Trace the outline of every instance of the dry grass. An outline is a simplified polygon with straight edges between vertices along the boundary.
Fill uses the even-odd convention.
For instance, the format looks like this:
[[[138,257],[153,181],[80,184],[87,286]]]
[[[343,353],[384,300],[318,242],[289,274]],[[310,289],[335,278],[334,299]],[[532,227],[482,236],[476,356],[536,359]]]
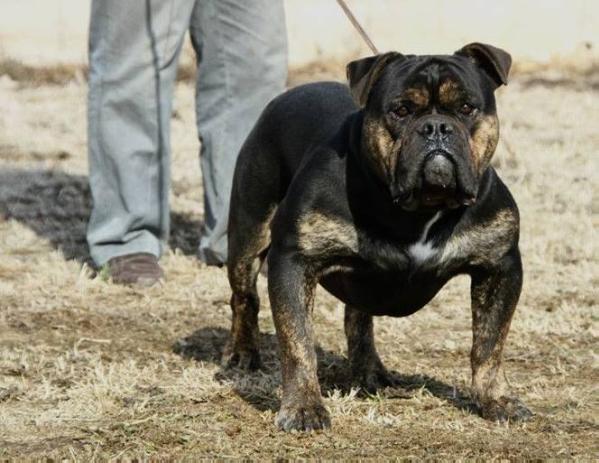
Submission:
[[[263,279],[260,284],[264,307],[260,316],[267,370],[248,376],[219,371],[218,360],[229,323],[229,291],[223,270],[201,266],[194,256],[201,215],[201,187],[193,119],[193,87],[179,84],[173,124],[173,250],[163,260],[169,280],[165,286],[145,293],[112,285],[91,276],[83,234],[90,206],[85,159],[85,84],[73,80],[63,87],[42,86],[37,89],[0,78],[0,256],[0,457],[97,458],[211,456],[234,457],[419,457],[494,458],[599,457],[598,436],[597,288],[599,281],[597,226],[599,178],[596,161],[599,144],[595,73],[558,79],[554,70],[540,76],[521,76],[499,95],[504,139],[495,162],[519,202],[522,213],[522,243],[526,283],[507,346],[506,365],[510,385],[536,414],[530,423],[501,425],[486,422],[473,413],[467,387],[469,380],[468,352],[471,337],[467,279],[454,280],[426,309],[407,319],[379,321],[376,328],[379,348],[386,364],[400,375],[403,387],[365,398],[348,388],[341,307],[331,296],[319,293],[315,314],[323,390],[335,424],[333,430],[310,435],[277,433],[272,422],[281,395],[276,346]],[[340,76],[341,66],[332,72],[324,66],[320,77]],[[313,74],[294,74],[295,83]]]
[[[532,79],[541,72],[549,85],[586,85],[596,90],[599,89],[599,57],[590,53],[581,60],[579,56],[555,58],[547,63],[528,61],[516,62],[511,71],[512,76]],[[87,80],[88,66],[83,64],[58,64],[33,66],[12,58],[8,58],[0,56],[0,77],[5,76],[22,87],[63,86],[73,82],[82,83]],[[303,82],[328,79],[343,80],[345,63],[337,60],[317,61],[290,68],[288,85],[293,86]],[[190,45],[186,43],[177,71],[176,82],[194,84],[196,77],[196,66],[195,55]]]
[[[42,66],[32,66],[15,59],[8,58],[0,60],[0,75],[4,75],[23,86],[30,86],[37,87],[43,85],[65,85],[72,81],[79,81],[85,78],[87,71],[87,67],[73,64],[62,64]]]

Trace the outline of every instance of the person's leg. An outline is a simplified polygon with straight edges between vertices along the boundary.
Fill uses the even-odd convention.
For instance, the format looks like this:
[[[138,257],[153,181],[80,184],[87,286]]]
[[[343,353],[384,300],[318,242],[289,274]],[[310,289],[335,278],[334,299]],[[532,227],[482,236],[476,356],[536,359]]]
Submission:
[[[225,264],[227,257],[227,232],[228,210],[233,172],[240,147],[266,104],[275,96],[284,90],[287,76],[287,40],[284,13],[283,0],[198,0],[192,18],[190,28],[193,43],[198,54],[199,67],[196,104],[198,129],[202,142],[201,162],[203,178],[205,214],[199,249],[199,258],[210,265]]]
[[[159,257],[166,242],[169,230],[169,128],[171,111],[172,89],[176,75],[176,65],[183,37],[187,30],[195,0],[92,0],[89,51],[90,70],[88,104],[88,139],[90,182],[93,199],[93,206],[87,237],[92,257],[99,267],[115,257],[139,253],[147,253]]]

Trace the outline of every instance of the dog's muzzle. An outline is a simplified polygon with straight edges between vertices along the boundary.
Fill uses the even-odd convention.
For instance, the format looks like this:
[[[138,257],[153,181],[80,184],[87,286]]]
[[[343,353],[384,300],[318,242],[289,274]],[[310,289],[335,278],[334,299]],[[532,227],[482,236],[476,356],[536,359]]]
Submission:
[[[441,151],[434,151],[428,154],[423,165],[422,170],[421,200],[423,205],[427,206],[431,206],[443,203],[454,198],[456,194],[456,187],[457,185],[455,164],[450,158],[448,154]]]
[[[475,201],[478,184],[470,160],[468,136],[464,128],[451,118],[443,115],[430,115],[422,118],[415,127],[413,131],[406,139],[399,161],[396,182],[389,187],[396,204],[407,210],[414,210],[420,207],[443,207],[454,208],[464,205],[472,205]]]
[[[428,155],[423,168],[423,176],[425,189],[427,186],[447,190],[455,190],[456,184],[456,180],[455,167],[452,161],[448,158],[446,154],[442,152],[433,152]]]

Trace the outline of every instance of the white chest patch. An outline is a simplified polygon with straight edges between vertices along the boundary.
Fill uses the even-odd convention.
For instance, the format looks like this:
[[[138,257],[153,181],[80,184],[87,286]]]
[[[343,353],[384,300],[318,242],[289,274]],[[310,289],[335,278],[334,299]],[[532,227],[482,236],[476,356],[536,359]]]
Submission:
[[[436,255],[438,251],[430,242],[427,242],[430,229],[435,222],[441,217],[441,212],[437,212],[425,225],[422,234],[417,242],[409,246],[408,253],[412,259],[415,265],[420,265],[422,264]]]

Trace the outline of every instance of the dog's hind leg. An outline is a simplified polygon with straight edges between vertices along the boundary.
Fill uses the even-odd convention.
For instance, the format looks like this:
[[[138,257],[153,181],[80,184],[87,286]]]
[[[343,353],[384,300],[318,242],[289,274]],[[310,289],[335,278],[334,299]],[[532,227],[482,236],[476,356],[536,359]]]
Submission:
[[[257,276],[268,249],[269,241],[269,234],[268,225],[270,217],[265,217],[261,223],[251,222],[242,223],[229,239],[228,275],[232,293],[230,304],[232,311],[232,321],[230,337],[224,349],[222,362],[225,367],[237,367],[247,370],[254,370],[260,368],[260,361],[258,343],[259,332],[258,323],[258,315],[260,302],[256,286]]]
[[[345,333],[347,338],[348,354],[353,382],[369,393],[374,393],[377,389],[382,387],[393,386],[395,382],[391,374],[387,371],[379,357],[375,346],[373,326],[373,317],[347,304],[345,310],[344,325]]]
[[[245,370],[254,370],[260,368],[260,360],[258,344],[259,332],[258,324],[259,298],[256,286],[257,276],[270,246],[270,222],[277,207],[279,186],[276,178],[267,171],[257,170],[259,165],[258,156],[251,143],[247,143],[240,156],[233,184],[230,209],[228,235],[228,255],[227,266],[229,282],[232,290],[231,302],[232,318],[231,333],[223,353],[222,364],[226,367],[238,367]],[[254,162],[248,163],[249,157]]]

